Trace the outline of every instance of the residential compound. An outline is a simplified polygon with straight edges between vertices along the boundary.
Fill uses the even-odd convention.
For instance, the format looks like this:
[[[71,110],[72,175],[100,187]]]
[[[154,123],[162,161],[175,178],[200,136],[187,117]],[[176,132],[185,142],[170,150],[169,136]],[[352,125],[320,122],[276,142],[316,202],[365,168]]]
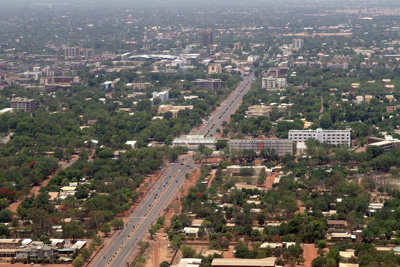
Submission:
[[[280,156],[282,156],[288,153],[293,155],[293,146],[294,142],[292,140],[284,139],[230,139],[229,142],[229,146],[230,152],[241,150],[252,150],[260,153],[264,149],[274,149],[276,153]]]
[[[287,87],[287,79],[285,78],[278,78],[270,76],[268,77],[266,77],[262,78],[262,88],[265,88],[270,90],[283,89]]]
[[[324,130],[319,128],[315,130],[290,130],[288,139],[298,142],[304,142],[308,139],[311,138],[319,140],[322,143],[326,143],[336,145],[346,145],[351,146],[351,130]]]
[[[20,98],[12,98],[10,102],[10,107],[15,110],[26,111],[31,112],[35,110],[35,101],[34,99]]]

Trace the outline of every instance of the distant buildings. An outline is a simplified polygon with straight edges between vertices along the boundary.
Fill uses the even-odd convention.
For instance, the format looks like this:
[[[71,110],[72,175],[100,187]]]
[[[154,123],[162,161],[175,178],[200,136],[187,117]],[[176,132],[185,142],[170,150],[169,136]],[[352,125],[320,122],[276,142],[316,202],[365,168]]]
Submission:
[[[201,87],[213,90],[219,89],[221,86],[221,80],[219,79],[207,79],[209,80],[201,79],[196,79],[193,83],[194,86]]]
[[[341,69],[343,70],[348,69],[348,63],[333,63],[331,62],[327,64],[327,67],[330,68],[334,68]]]
[[[15,110],[25,111],[32,112],[35,110],[35,103],[34,99],[20,98],[12,98],[10,102],[10,107]]]
[[[242,47],[240,42],[236,42],[238,43],[234,43],[234,48],[232,49],[237,50],[242,50]]]
[[[241,150],[252,150],[260,153],[263,149],[274,149],[276,153],[280,156],[282,156],[288,153],[293,155],[293,141],[286,139],[230,139],[229,142],[229,146],[230,152]]]
[[[86,58],[90,58],[94,57],[94,48],[90,48],[74,47],[67,47],[64,49],[65,53],[65,58],[78,58],[82,57]]]
[[[129,87],[130,87],[134,89],[143,89],[153,86],[151,83],[129,83],[125,85]]]
[[[302,39],[293,39],[292,43],[293,49],[298,50],[302,48],[304,44],[304,40]]]
[[[372,146],[376,147],[380,147],[384,149],[384,151],[388,151],[394,148],[395,149],[400,149],[400,140],[396,139],[388,139],[373,137],[367,137],[366,144],[367,142],[367,147],[371,147]]]
[[[388,106],[386,107],[386,111],[389,113],[391,113],[395,111],[400,108],[400,105],[395,105],[397,106]]]
[[[262,78],[262,88],[265,88],[270,90],[283,89],[287,87],[287,79],[285,78],[277,78],[270,76],[271,77],[266,77]]]
[[[178,114],[179,111],[184,110],[192,110],[193,108],[193,106],[191,105],[186,106],[182,106],[164,105],[160,105],[157,112],[158,114],[162,114],[167,112],[171,112],[172,113],[174,118],[176,118]]]
[[[200,45],[204,47],[207,46],[209,46],[213,44],[213,32],[210,30],[203,30],[201,31],[200,32]]]
[[[311,138],[319,140],[322,143],[326,143],[336,145],[346,145],[351,146],[351,130],[324,130],[319,128],[315,130],[290,130],[288,139],[298,142],[304,142],[308,139]]]
[[[290,69],[286,66],[281,66],[283,67],[273,68],[269,68],[267,74],[267,76],[277,77],[279,78],[283,78],[285,77],[287,72]]]
[[[249,106],[248,111],[246,111],[246,115],[250,117],[256,117],[263,116],[270,117],[270,113],[272,109],[273,108],[269,106],[259,105],[251,105],[253,106]]]
[[[157,98],[161,100],[161,102],[165,102],[168,101],[169,97],[169,92],[167,91],[163,91],[161,92],[153,92],[152,95],[153,99],[156,99]]]
[[[221,64],[217,63],[210,63],[208,66],[208,74],[218,74],[222,73],[222,68]]]

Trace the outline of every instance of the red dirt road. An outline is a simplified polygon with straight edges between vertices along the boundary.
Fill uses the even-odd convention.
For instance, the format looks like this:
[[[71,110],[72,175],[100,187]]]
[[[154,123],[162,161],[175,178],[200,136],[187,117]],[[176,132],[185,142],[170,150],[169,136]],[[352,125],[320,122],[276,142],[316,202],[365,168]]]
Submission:
[[[312,260],[316,258],[318,256],[317,252],[317,248],[313,245],[315,244],[302,244],[304,250],[303,255],[303,256],[306,260],[304,264],[300,266],[311,267],[312,267]]]

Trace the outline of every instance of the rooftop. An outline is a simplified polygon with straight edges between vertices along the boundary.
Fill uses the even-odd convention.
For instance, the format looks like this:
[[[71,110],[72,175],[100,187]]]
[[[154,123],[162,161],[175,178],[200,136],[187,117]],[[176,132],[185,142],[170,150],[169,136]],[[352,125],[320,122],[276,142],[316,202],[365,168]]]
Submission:
[[[249,267],[254,266],[262,267],[275,266],[276,257],[270,257],[269,258],[259,259],[239,259],[233,258],[229,259],[217,258],[213,259],[211,266],[247,266]]]

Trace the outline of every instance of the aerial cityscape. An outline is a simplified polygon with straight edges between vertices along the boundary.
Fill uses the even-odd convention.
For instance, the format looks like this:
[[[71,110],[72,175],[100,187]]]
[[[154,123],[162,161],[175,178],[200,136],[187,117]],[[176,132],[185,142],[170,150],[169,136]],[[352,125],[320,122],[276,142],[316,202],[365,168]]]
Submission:
[[[2,0],[0,4],[0,266],[100,267],[400,267],[400,2],[393,0],[231,0],[147,0]]]

